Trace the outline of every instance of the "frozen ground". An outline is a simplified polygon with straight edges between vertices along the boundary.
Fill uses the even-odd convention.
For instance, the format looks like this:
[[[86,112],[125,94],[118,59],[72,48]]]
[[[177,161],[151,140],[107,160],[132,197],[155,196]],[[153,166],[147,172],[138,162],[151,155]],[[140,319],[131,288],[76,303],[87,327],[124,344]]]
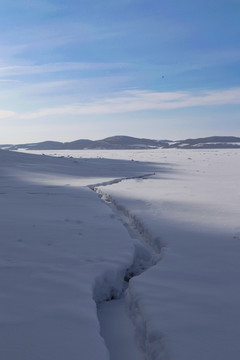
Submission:
[[[0,358],[7,360],[104,359],[118,360],[118,348],[125,351],[122,358],[157,360],[187,360],[238,359],[240,351],[238,336],[240,332],[240,227],[239,212],[240,208],[239,167],[240,151],[236,150],[173,150],[118,151],[84,151],[62,152],[52,151],[45,152],[55,156],[73,156],[68,159],[0,151],[1,175],[1,216],[0,223],[1,269]],[[122,290],[127,287],[126,281],[141,268],[142,273],[131,278],[125,295],[128,311],[126,316]],[[102,302],[119,296],[120,300]],[[129,178],[118,183],[112,180]],[[123,337],[127,334],[128,343]],[[134,345],[135,338],[139,348]],[[91,191],[88,185],[98,193]]]

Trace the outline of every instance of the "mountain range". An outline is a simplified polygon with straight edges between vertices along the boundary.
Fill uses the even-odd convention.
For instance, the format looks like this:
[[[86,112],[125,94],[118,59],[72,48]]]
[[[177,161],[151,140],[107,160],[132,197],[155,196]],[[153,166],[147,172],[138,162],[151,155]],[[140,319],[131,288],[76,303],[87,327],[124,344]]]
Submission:
[[[16,145],[0,145],[0,148],[11,150],[19,150],[23,149],[30,150],[72,150],[95,149],[143,149],[164,148],[199,149],[224,148],[240,148],[240,137],[228,136],[216,136],[201,138],[172,141],[174,140],[157,140],[142,138],[138,138],[126,136],[114,136],[112,137],[108,137],[101,140],[80,139],[75,141],[69,142],[45,141],[44,142],[20,144]]]

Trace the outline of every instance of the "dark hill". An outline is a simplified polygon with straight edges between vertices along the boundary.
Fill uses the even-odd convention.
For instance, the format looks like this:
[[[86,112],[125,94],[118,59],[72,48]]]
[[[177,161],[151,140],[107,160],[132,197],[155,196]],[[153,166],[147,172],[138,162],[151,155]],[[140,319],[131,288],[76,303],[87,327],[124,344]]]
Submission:
[[[240,138],[232,136],[216,136],[201,138],[181,140],[177,141],[165,140],[157,140],[142,138],[138,138],[126,136],[114,136],[112,137],[108,137],[104,139],[95,141],[87,139],[81,139],[71,142],[65,142],[65,143],[53,141],[46,141],[37,143],[33,143],[14,145],[2,145],[1,148],[12,150],[24,149],[31,150],[70,150],[93,149],[142,149],[165,148],[197,149],[220,148],[240,148]]]

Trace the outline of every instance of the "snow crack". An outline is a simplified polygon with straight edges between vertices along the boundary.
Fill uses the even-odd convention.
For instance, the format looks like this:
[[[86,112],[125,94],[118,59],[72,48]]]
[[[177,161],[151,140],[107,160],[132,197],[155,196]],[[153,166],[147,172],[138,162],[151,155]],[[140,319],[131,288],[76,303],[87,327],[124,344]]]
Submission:
[[[135,179],[144,179],[155,174],[151,173],[135,177],[121,178],[88,186],[90,189],[97,193],[102,200],[107,204],[127,229],[134,243],[135,251],[132,265],[126,269],[122,269],[115,275],[106,274],[105,279],[100,279],[96,282],[94,290],[94,300],[98,304],[104,301],[110,301],[115,299],[119,299],[125,296],[128,306],[129,316],[133,324],[138,342],[139,348],[144,352],[146,359],[157,360],[163,359],[168,360],[169,358],[165,345],[164,336],[159,333],[157,337],[151,333],[147,327],[146,322],[142,313],[138,302],[131,290],[130,282],[133,277],[139,275],[160,261],[162,257],[162,250],[164,245],[159,237],[154,236],[140,219],[106,192],[101,188],[125,181]]]
[[[113,211],[121,220],[132,238],[140,240],[145,246],[149,247],[152,252],[153,262],[156,263],[160,260],[159,255],[161,252],[164,245],[159,237],[154,236],[150,231],[145,225],[142,220],[137,217],[136,215],[131,213],[127,208],[120,204],[111,196],[106,192],[104,192],[100,187],[104,187],[125,181],[135,179],[146,179],[147,177],[155,175],[155,173],[151,173],[138,176],[116,179],[110,181],[97,184],[93,185],[89,185],[90,189],[96,192],[105,203],[110,206]]]
[[[91,190],[96,191],[97,188],[103,186],[107,186],[122,182],[123,181],[135,179],[144,179],[150,176],[152,176],[156,174],[154,173],[149,173],[147,174],[140,175],[138,176],[128,177],[118,178],[108,181],[107,181],[100,183],[93,184],[88,186]]]

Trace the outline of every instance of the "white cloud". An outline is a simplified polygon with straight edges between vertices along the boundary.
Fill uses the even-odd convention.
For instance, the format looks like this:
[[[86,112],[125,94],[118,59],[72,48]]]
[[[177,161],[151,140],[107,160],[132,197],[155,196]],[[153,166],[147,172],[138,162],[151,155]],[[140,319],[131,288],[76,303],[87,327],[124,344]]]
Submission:
[[[12,76],[21,75],[28,75],[46,73],[63,72],[67,71],[82,70],[82,71],[87,70],[104,70],[119,69],[127,66],[126,64],[120,63],[108,63],[98,62],[94,63],[82,62],[61,62],[59,63],[51,63],[39,65],[26,65],[4,66],[0,66],[0,77]]]
[[[95,101],[68,105],[59,107],[41,109],[35,112],[32,112],[21,114],[21,118],[28,119],[33,119],[48,116],[63,115],[67,116],[76,115],[98,115],[116,113],[124,113],[137,111],[156,110],[164,110],[181,108],[196,107],[235,104],[240,104],[240,88],[235,88],[231,89],[218,91],[202,91],[197,94],[194,94],[190,92],[155,92],[139,90],[131,90],[116,94],[115,96],[106,98],[99,98]]]
[[[14,111],[2,110],[0,108],[0,119],[2,119],[16,116],[17,115]]]

